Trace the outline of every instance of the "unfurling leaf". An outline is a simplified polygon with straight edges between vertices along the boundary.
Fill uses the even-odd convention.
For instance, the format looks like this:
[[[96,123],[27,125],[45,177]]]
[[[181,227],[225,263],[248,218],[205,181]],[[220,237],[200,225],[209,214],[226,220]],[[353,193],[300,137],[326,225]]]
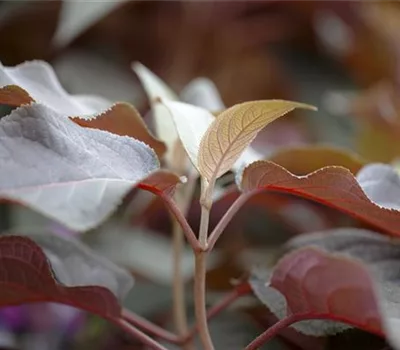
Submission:
[[[47,62],[41,61],[30,61],[13,67],[6,67],[0,64],[0,104],[8,104],[12,106],[20,106],[35,101],[44,105],[62,115],[69,116],[91,116],[107,110],[113,103],[103,98],[97,96],[79,95],[71,95],[66,92],[60,84],[53,69]]]
[[[124,136],[120,136],[99,130],[81,127],[70,120],[59,115],[43,105],[34,104],[18,108],[0,120],[0,199],[12,201],[23,204],[77,231],[84,231],[95,227],[107,218],[117,207],[134,186],[140,186],[140,182],[150,176],[153,180],[148,184],[143,183],[143,188],[157,193],[166,188],[170,189],[179,182],[179,178],[166,172],[158,172],[159,162],[152,149],[140,141]],[[155,188],[158,183],[162,188]],[[155,175],[157,182],[153,181]]]
[[[400,236],[400,199],[397,195],[384,198],[380,195],[380,191],[394,194],[399,193],[400,181],[392,179],[398,176],[395,169],[381,165],[367,166],[360,171],[357,179],[345,168],[334,166],[330,166],[320,169],[305,176],[296,176],[284,168],[272,162],[266,161],[258,161],[248,166],[244,171],[241,179],[238,179],[241,184],[241,189],[249,195],[263,189],[286,193],[306,198],[334,208],[372,225],[394,236]]]
[[[198,153],[202,137],[215,119],[211,113],[205,109],[188,104],[174,101],[162,100],[162,102],[166,107],[170,115],[169,117],[173,120],[180,139],[194,167],[200,172],[197,160]]]
[[[71,286],[64,285],[66,274],[59,280],[57,273],[50,265],[46,256],[40,246],[27,237],[15,236],[2,236],[0,240],[0,267],[2,272],[0,276],[0,306],[8,306],[36,302],[54,302],[68,305],[94,313],[111,320],[119,317],[121,308],[115,295],[105,287],[88,285],[79,278],[71,279]],[[81,266],[75,268],[75,272],[69,271],[70,276],[78,276]],[[56,251],[61,252],[60,246]]]
[[[363,159],[352,153],[344,149],[327,146],[301,146],[299,147],[281,148],[267,159],[285,168],[292,173],[296,175],[305,175],[324,167],[329,166],[341,166],[351,171],[355,176],[366,163]]]
[[[201,174],[205,178],[210,182],[212,182],[231,168],[246,148],[256,136],[259,131],[271,122],[280,117],[297,108],[314,109],[314,107],[305,104],[287,101],[275,100],[258,101],[242,103],[234,106],[221,113],[210,126],[202,139],[198,156],[198,162]]]
[[[111,108],[99,115],[89,118],[73,118],[72,120],[79,125],[86,127],[103,130],[122,136],[129,136],[138,140],[142,141],[151,147],[157,154],[161,158],[166,151],[166,147],[164,143],[153,136],[143,121],[143,120],[139,113],[132,105],[125,103],[116,103]]]
[[[261,278],[260,271],[254,275],[251,284],[256,295],[280,318],[290,315],[296,315],[297,321],[312,320],[295,324],[295,328],[304,333],[319,336],[335,333],[343,329],[342,325],[321,320],[339,321],[378,334],[385,335],[393,347],[400,350],[400,295],[398,261],[400,250],[400,242],[382,236],[374,232],[359,229],[345,228],[304,235],[295,238],[286,245],[286,249],[292,251],[281,259],[270,273],[264,271],[264,275],[270,275],[268,279]]]
[[[164,82],[156,75],[146,67],[142,64],[138,62],[134,62],[132,65],[132,68],[139,78],[146,92],[149,97],[150,102],[153,103],[158,98],[172,100],[178,100],[179,98],[168,86],[165,82]]]
[[[173,121],[170,117],[168,110],[165,106],[157,102],[158,99],[167,100],[179,100],[178,96],[158,77],[143,65],[140,63],[136,62],[132,64],[132,68],[139,78],[149,99],[152,110],[154,120],[156,135],[167,144],[167,152],[165,156],[168,163],[170,165],[174,164],[174,148],[178,140],[178,136]]]

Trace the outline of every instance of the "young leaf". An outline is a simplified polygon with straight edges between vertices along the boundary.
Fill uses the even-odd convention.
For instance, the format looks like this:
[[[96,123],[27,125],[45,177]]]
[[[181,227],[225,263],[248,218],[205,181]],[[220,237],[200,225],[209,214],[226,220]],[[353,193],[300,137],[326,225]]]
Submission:
[[[106,219],[117,207],[132,188],[151,175],[153,180],[149,184],[143,183],[143,188],[159,194],[165,187],[171,189],[180,179],[174,175],[170,177],[168,173],[158,172],[159,164],[155,153],[145,144],[132,138],[119,136],[100,130],[80,127],[67,118],[64,118],[43,105],[35,104],[16,109],[10,115],[0,119],[0,157],[2,168],[0,175],[0,198],[21,203],[77,231],[84,231],[96,226]],[[157,183],[164,187],[156,188]]]
[[[157,154],[160,159],[167,149],[164,143],[153,136],[147,127],[139,113],[132,105],[125,103],[116,103],[111,108],[99,115],[89,118],[71,118],[74,122],[81,126],[103,130],[122,136],[129,136],[138,140],[142,141],[151,147]]]
[[[53,69],[47,62],[41,61],[29,61],[13,67],[5,67],[0,62],[0,104],[8,104],[12,106],[18,106],[35,101],[44,105],[63,115],[70,116],[91,116],[100,112],[107,110],[113,103],[103,98],[95,96],[71,95],[66,92],[60,84]]]
[[[65,46],[82,33],[126,1],[127,0],[120,0],[93,2],[94,1],[84,2],[78,2],[69,0],[65,0],[62,4],[61,12],[59,22],[53,40],[56,46],[61,47]]]
[[[287,101],[273,100],[268,101],[262,101],[248,102],[236,105],[223,112],[219,115],[208,129],[202,139],[198,156],[198,162],[201,173],[209,182],[212,182],[231,168],[233,164],[237,161],[242,153],[255,137],[259,131],[271,122],[280,117],[297,108],[315,109],[313,107],[305,104]]]
[[[357,229],[337,229],[308,235],[299,236],[288,243],[286,249],[290,250],[300,248],[284,256],[277,264],[268,280],[271,288],[266,286],[266,280],[255,275],[251,283],[256,295],[265,303],[281,318],[288,314],[295,315],[296,321],[318,319],[340,321],[377,334],[384,334],[396,349],[400,348],[399,326],[400,310],[398,306],[400,299],[398,261],[400,246],[398,242],[369,231]],[[295,328],[307,334],[320,336],[335,333],[344,329],[342,325],[314,320],[296,324]],[[282,295],[286,300],[282,304]]]
[[[169,164],[173,164],[174,152],[174,148],[178,140],[178,136],[173,122],[166,107],[156,101],[159,99],[166,100],[178,100],[178,96],[159,78],[142,64],[138,62],[132,63],[132,68],[135,72],[143,85],[151,105],[155,125],[156,135],[167,144],[167,148],[166,159]]]
[[[120,311],[120,307],[115,295],[106,288],[99,286],[90,286],[79,283],[73,286],[66,286],[59,281],[57,276],[48,261],[48,257],[44,253],[39,245],[27,237],[15,236],[4,236],[0,238],[0,264],[2,273],[0,275],[0,306],[8,306],[36,302],[52,302],[64,304],[72,306],[97,314],[106,319],[113,319],[119,317]],[[79,274],[79,270],[75,265],[75,270],[74,274]]]
[[[309,199],[342,211],[356,218],[364,221],[394,236],[400,236],[400,224],[399,197],[382,198],[379,192],[383,190],[387,193],[398,193],[400,185],[399,181],[393,181],[394,176],[398,176],[394,169],[380,166],[366,167],[360,171],[359,181],[345,168],[333,166],[326,167],[305,176],[296,176],[277,164],[267,161],[259,161],[250,165],[244,170],[241,181],[241,189],[249,195],[264,189],[287,193]],[[371,181],[372,177],[375,181]]]
[[[197,161],[197,157],[202,137],[215,119],[213,115],[205,109],[181,102],[162,100],[162,102],[166,107],[170,115],[169,117],[173,120],[180,139],[194,167],[200,172],[200,171]]]
[[[132,65],[132,68],[139,78],[146,92],[149,97],[150,102],[153,103],[157,98],[172,100],[178,100],[179,98],[168,86],[165,82],[164,82],[156,75],[147,68],[142,64],[138,62],[134,62]]]

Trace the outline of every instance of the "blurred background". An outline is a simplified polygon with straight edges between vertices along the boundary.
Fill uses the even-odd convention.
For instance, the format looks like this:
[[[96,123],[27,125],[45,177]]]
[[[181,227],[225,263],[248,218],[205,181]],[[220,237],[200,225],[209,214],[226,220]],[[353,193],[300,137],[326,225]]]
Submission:
[[[367,161],[397,163],[400,152],[400,48],[400,2],[396,1],[164,1],[55,1],[0,1],[0,62],[6,66],[13,66],[28,60],[40,59],[50,62],[65,89],[72,94],[97,94],[114,101],[126,101],[135,105],[144,116],[149,112],[149,102],[144,91],[131,67],[132,62],[139,61],[160,77],[177,93],[196,77],[208,77],[216,86],[226,107],[244,101],[270,98],[294,100],[317,105],[318,113],[295,112],[273,124],[257,138],[257,146],[273,152],[282,148],[320,144],[338,147],[354,152]],[[252,263],[266,263],[272,250],[292,235],[326,228],[357,224],[337,212],[303,201],[280,195],[264,194],[255,197],[233,221],[218,247],[218,255],[211,265],[208,277],[211,300],[230,288],[232,279],[240,278]],[[139,217],[132,206],[124,206],[116,216],[98,230],[86,234],[80,238],[113,260],[130,269],[138,281],[127,301],[127,307],[163,325],[171,306],[171,265],[170,222],[162,204],[155,201]],[[67,307],[52,305],[32,305],[0,310],[0,347],[25,350],[90,349],[141,349],[105,322]],[[239,339],[222,339],[218,349],[240,349],[271,321],[268,313],[253,300],[248,300],[234,312],[241,312],[241,318],[233,323],[231,317],[223,317],[213,327],[215,334],[234,334]],[[26,209],[0,204],[0,231],[22,226],[44,226],[65,235],[67,230]],[[319,348],[309,339],[299,342],[280,339],[266,349],[276,349]],[[188,248],[183,257],[185,278],[190,282],[193,264],[191,252]],[[227,198],[213,210],[212,225],[216,223],[233,199]],[[198,207],[194,202],[188,217],[195,228],[198,223]],[[379,349],[379,340],[365,336],[365,349]],[[339,349],[354,348],[353,339],[360,339],[355,336],[342,339]],[[330,349],[339,348],[335,339],[331,339],[322,346]],[[295,159],[285,160],[293,166]],[[8,110],[2,106],[3,116]]]

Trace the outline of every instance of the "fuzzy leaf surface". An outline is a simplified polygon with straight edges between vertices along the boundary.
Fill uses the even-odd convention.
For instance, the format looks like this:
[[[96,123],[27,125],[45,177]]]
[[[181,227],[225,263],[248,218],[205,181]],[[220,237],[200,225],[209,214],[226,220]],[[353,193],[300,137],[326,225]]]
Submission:
[[[44,105],[63,115],[70,116],[90,116],[106,110],[113,104],[109,101],[99,96],[79,95],[72,95],[66,92],[60,83],[53,69],[47,62],[35,60],[26,62],[13,67],[5,67],[0,62],[0,104],[6,104],[12,106],[20,106],[35,101]]]
[[[120,136],[101,130],[80,127],[67,118],[63,118],[52,110],[42,105],[36,104],[18,108],[0,121],[0,160],[2,167],[0,174],[0,198],[23,204],[77,231],[85,231],[98,225],[114,211],[131,189],[150,176],[158,173],[159,163],[156,155],[152,149],[143,143],[132,138]],[[154,182],[145,189],[157,192]],[[157,175],[159,183],[164,183],[163,173]],[[180,178],[165,178],[167,184]]]

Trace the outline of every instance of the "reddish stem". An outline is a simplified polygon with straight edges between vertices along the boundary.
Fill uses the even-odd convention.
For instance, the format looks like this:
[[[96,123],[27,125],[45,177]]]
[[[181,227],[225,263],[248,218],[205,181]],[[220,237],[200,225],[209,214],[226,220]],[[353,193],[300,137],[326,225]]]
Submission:
[[[280,331],[294,323],[305,320],[318,320],[316,319],[328,320],[346,323],[349,323],[347,319],[343,317],[336,317],[331,314],[306,313],[302,314],[293,314],[286,317],[280,320],[261,334],[248,345],[244,350],[255,350],[257,349],[277,335]],[[351,323],[352,325],[382,337],[384,334],[377,329],[363,326]]]
[[[282,319],[277,322],[252,341],[244,350],[256,350],[269,341],[280,332],[280,331],[294,323],[304,319],[304,315],[293,314]]]
[[[250,197],[247,193],[244,193],[239,196],[226,212],[212,232],[209,237],[208,244],[208,250],[211,251],[219,238],[222,234],[225,229],[235,215],[243,205]]]
[[[176,335],[166,330],[134,313],[126,309],[122,311],[122,318],[134,326],[139,328],[148,333],[152,335],[165,340],[171,343],[178,344],[181,342],[180,338]]]
[[[183,212],[179,208],[174,200],[168,195],[161,195],[161,197],[164,201],[167,206],[180,225],[189,243],[192,247],[195,252],[198,252],[203,250],[197,238],[192,229],[188,223]]]
[[[114,323],[126,333],[130,335],[134,338],[138,340],[145,345],[154,350],[169,350],[163,346],[135,327],[123,319],[121,318],[122,319],[115,320]]]
[[[239,298],[245,295],[250,294],[252,290],[248,283],[243,283],[238,285],[235,289],[227,294],[217,303],[210,308],[207,312],[207,319],[208,321],[217,315],[228,307],[233,303]],[[195,335],[197,331],[197,325],[194,325],[190,330],[188,334],[184,337],[183,342],[184,343],[192,339]]]

